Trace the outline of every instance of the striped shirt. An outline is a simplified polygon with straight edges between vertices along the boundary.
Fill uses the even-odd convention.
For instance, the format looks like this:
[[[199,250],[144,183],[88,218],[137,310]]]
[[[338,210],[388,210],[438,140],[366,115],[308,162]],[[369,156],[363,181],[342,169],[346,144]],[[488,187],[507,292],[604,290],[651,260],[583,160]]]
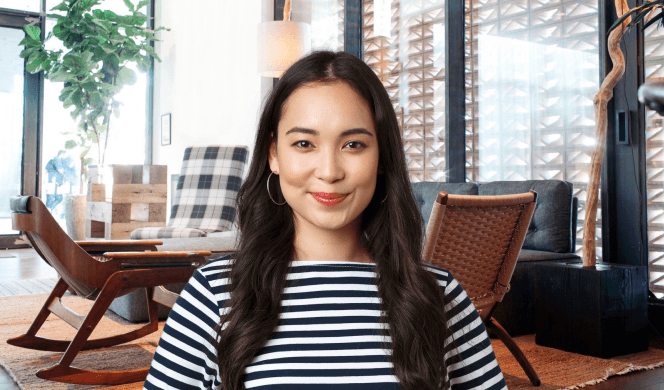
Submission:
[[[327,261],[292,261],[283,295],[280,321],[274,335],[246,368],[244,379],[246,389],[273,390],[356,390],[399,389],[398,378],[394,375],[389,346],[390,338],[384,331],[389,326],[380,322],[380,302],[374,263]],[[196,271],[182,292],[168,318],[144,386],[145,390],[168,389],[221,389],[214,345],[210,341],[222,315],[227,313],[223,307],[229,296],[227,275],[233,261],[217,258]],[[449,350],[446,354],[448,376],[452,389],[507,389],[484,326],[476,310],[464,291],[449,272],[426,263],[425,268],[435,276],[444,292],[444,305],[451,336],[445,342]]]

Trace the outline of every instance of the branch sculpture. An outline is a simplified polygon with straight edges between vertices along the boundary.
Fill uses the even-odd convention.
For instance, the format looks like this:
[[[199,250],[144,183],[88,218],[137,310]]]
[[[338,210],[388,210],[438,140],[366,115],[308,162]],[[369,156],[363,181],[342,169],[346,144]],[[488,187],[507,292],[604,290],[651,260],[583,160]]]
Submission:
[[[584,222],[583,239],[583,267],[596,267],[596,245],[595,241],[596,227],[596,217],[598,201],[598,194],[603,158],[606,144],[607,122],[607,106],[613,95],[613,89],[625,73],[625,59],[619,45],[627,26],[631,20],[631,16],[622,21],[621,26],[610,33],[608,40],[608,50],[613,66],[611,72],[607,75],[593,101],[595,112],[595,124],[596,143],[591,160],[589,181],[587,191],[586,213]],[[629,10],[626,0],[615,0],[615,6],[619,19]]]
[[[583,241],[583,267],[596,267],[596,246],[595,241],[598,194],[602,164],[606,144],[607,122],[607,104],[612,99],[614,88],[625,72],[625,63],[624,56],[619,46],[624,33],[630,28],[643,22],[643,30],[657,22],[661,25],[664,20],[664,0],[656,0],[644,1],[642,5],[629,8],[626,0],[614,0],[618,19],[610,28],[607,45],[609,54],[614,67],[604,80],[598,92],[594,98],[596,143],[591,159],[590,176],[587,192],[586,213],[584,224]],[[663,11],[656,14],[657,10]]]

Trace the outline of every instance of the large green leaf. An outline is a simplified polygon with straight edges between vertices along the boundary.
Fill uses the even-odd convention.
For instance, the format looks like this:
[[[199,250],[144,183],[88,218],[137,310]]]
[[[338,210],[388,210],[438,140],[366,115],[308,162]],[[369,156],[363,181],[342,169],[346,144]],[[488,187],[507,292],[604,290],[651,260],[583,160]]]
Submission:
[[[43,62],[49,58],[46,53],[42,51],[34,51],[28,58],[26,66],[26,71],[33,74],[38,72],[43,69]]]
[[[41,65],[40,63],[30,63],[25,66],[26,71],[32,74],[36,73],[40,71]]]
[[[105,10],[104,13],[106,19],[114,19],[118,17],[119,16],[115,13],[109,10]]]
[[[63,1],[64,2],[60,3],[51,9],[49,10],[52,11],[60,11],[67,12],[69,9],[66,3]]]
[[[135,9],[133,3],[129,0],[123,0],[125,4],[128,8],[129,10],[133,12]]]
[[[104,100],[101,94],[102,93],[96,92],[98,91],[94,91],[90,93],[90,102],[93,107],[99,107],[103,105],[104,104]]]
[[[77,144],[74,140],[67,140],[65,143],[65,149],[69,150],[74,148],[78,145]]]
[[[140,0],[136,7],[136,10],[138,10],[147,5],[150,3],[149,0]]]
[[[146,44],[143,48],[147,53],[156,58],[158,58],[158,56],[154,47],[147,45]]]
[[[61,68],[49,75],[50,80],[54,82],[71,82],[76,81],[76,77],[62,68]]]
[[[32,48],[27,48],[21,51],[21,52],[19,55],[20,58],[24,58],[29,57],[35,50],[39,50],[36,48],[30,47]]]
[[[26,36],[19,44],[19,46],[23,46],[27,48],[39,48],[42,46],[42,42],[34,39],[30,36]]]
[[[24,28],[23,26],[24,30],[28,35],[28,36],[37,41],[41,41],[41,30],[38,26],[25,25]]]
[[[119,70],[116,78],[116,82],[118,85],[122,85],[126,84],[131,85],[135,84],[135,83],[137,79],[136,73],[131,69],[130,70],[127,66],[123,67]]]
[[[117,49],[116,48],[113,44],[107,43],[106,42],[99,45],[106,53],[115,53]]]
[[[108,22],[97,19],[92,19],[91,22],[95,24],[95,25],[103,30],[103,31],[108,33],[110,30],[108,26],[107,25]],[[107,23],[104,23],[105,22]]]

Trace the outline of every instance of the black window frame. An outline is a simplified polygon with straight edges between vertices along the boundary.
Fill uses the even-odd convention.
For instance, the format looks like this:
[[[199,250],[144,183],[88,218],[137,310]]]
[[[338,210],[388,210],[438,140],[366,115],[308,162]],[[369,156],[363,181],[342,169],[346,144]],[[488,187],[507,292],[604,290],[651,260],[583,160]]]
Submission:
[[[43,89],[44,85],[43,73],[31,74],[25,70],[27,58],[24,62],[24,108],[21,177],[21,191],[19,195],[28,195],[37,196],[40,192],[40,175],[42,139]],[[22,29],[26,25],[39,25],[41,29],[42,39],[44,38],[45,26],[45,19],[41,13],[0,8],[0,27]],[[11,249],[26,248],[30,245],[18,234],[0,235],[0,248]],[[43,9],[46,0],[42,0],[41,5]],[[1,201],[9,202],[8,198]]]

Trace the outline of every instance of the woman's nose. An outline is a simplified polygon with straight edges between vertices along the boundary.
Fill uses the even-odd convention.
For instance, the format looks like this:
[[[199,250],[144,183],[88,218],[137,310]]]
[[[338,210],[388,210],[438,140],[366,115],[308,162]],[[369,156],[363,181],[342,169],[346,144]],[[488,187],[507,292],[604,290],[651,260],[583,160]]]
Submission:
[[[334,150],[322,150],[319,155],[319,159],[316,163],[316,169],[315,174],[318,179],[331,183],[344,178],[345,174],[341,160],[341,157]]]

